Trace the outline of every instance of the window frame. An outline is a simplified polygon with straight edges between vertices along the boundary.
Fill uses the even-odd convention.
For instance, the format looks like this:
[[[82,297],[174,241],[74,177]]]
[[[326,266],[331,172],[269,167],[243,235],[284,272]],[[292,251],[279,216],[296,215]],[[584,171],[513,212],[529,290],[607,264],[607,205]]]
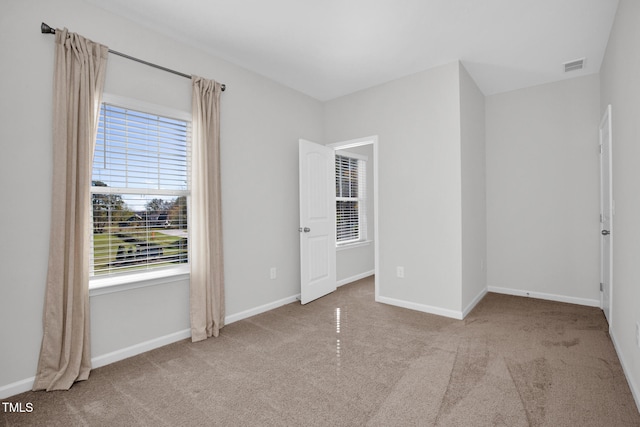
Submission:
[[[358,201],[358,238],[341,241],[338,240],[338,223],[336,219],[336,246],[337,250],[351,247],[360,246],[368,243],[367,236],[368,232],[367,211],[367,169],[368,157],[364,155],[347,151],[343,149],[337,149],[334,154],[336,158],[339,156],[357,160],[358,162],[358,197],[340,197],[336,194],[335,200],[336,202],[336,217],[337,215],[337,201]],[[337,181],[339,179],[337,167],[334,175]]]
[[[188,279],[190,275],[190,262],[182,264],[146,270],[105,274],[89,277],[88,288],[91,296],[156,285]],[[192,116],[191,112],[108,93],[104,93],[99,108],[104,104],[110,104],[122,108],[138,111],[144,113],[166,117],[192,123]],[[191,217],[191,187],[186,197],[187,201],[187,218],[188,224],[192,224]],[[90,239],[93,239],[93,209],[89,209],[89,226],[87,230],[90,234]],[[191,255],[191,230],[190,225],[187,229],[188,254]],[[149,195],[165,191],[163,190],[149,190]],[[121,191],[109,190],[112,194],[121,194]],[[95,153],[92,157],[92,170]],[[94,248],[91,242],[89,250]],[[91,194],[96,193],[90,189]],[[191,169],[187,173],[191,175]],[[93,261],[93,255],[89,258]],[[93,265],[89,265],[90,271]]]

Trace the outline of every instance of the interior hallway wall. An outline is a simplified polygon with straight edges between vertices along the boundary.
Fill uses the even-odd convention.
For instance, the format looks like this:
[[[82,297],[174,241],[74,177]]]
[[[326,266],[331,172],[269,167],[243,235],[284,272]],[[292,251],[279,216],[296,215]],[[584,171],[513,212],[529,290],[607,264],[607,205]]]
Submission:
[[[485,104],[485,97],[461,63],[460,65],[460,133],[461,155],[462,245],[461,309],[465,316],[486,292],[487,238],[486,179]]]
[[[487,275],[489,290],[557,299],[599,307],[599,153],[598,149],[599,99],[599,75],[581,77],[486,97],[487,252],[488,256]]]
[[[378,134],[379,194],[378,230],[379,248],[379,280],[381,301],[446,315],[454,316],[460,311],[461,291],[461,200],[459,63],[454,62],[330,101],[325,104],[325,135],[327,141],[340,141]],[[397,267],[404,267],[404,279],[397,276]]]

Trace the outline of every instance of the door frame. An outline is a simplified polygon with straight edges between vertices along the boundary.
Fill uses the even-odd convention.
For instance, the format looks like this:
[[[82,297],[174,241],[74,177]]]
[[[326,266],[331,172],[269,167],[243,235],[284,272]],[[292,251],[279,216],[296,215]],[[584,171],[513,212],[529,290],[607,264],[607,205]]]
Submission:
[[[379,280],[380,276],[379,267],[379,242],[380,238],[379,229],[379,198],[378,151],[378,135],[354,139],[328,144],[326,145],[336,150],[340,150],[369,145],[373,145],[373,186],[374,208],[374,277],[375,301],[379,301]]]
[[[615,212],[615,204],[613,197],[612,142],[612,127],[611,116],[612,108],[610,103],[606,108],[599,126],[599,138],[600,154],[599,158],[600,176],[600,194],[601,232],[604,225],[604,220],[603,216],[605,203],[607,203],[610,212],[609,225],[609,230],[610,234],[607,236],[600,235],[600,279],[602,284],[608,282],[608,300],[609,304],[607,320],[609,323],[609,328],[611,331],[613,318],[613,250],[613,219]],[[604,176],[603,172],[604,150],[607,150],[608,168],[608,200],[605,201]],[[603,266],[607,255],[609,264],[609,277],[605,279]],[[608,139],[607,148],[604,147],[603,138],[603,129],[607,127]],[[609,239],[609,254],[604,253],[604,239]],[[604,312],[604,289],[602,289],[601,296],[601,308]]]

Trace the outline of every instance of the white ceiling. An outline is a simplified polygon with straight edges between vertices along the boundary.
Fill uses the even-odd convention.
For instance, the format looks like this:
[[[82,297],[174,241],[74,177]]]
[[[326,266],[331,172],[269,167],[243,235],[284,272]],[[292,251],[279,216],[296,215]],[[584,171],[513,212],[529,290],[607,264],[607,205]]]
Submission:
[[[113,12],[204,49],[213,54],[323,101],[460,59],[485,95],[487,95],[598,72],[600,67],[619,0],[240,0],[86,0]],[[586,69],[565,74],[562,63],[586,57]]]

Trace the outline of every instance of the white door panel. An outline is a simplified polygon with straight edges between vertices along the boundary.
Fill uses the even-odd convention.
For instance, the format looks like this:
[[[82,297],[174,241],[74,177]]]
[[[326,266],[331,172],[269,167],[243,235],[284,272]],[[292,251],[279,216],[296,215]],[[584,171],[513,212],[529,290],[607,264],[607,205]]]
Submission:
[[[611,316],[612,308],[611,301],[613,289],[612,254],[612,231],[613,226],[612,221],[613,209],[612,186],[612,170],[611,145],[612,141],[611,128],[611,104],[606,109],[599,128],[601,149],[600,162],[601,184],[601,266],[602,308],[606,318],[610,326],[612,320]]]
[[[300,139],[299,146],[300,232],[301,280],[301,303],[305,304],[336,290],[336,258],[335,235],[335,157],[333,149],[325,146]]]

